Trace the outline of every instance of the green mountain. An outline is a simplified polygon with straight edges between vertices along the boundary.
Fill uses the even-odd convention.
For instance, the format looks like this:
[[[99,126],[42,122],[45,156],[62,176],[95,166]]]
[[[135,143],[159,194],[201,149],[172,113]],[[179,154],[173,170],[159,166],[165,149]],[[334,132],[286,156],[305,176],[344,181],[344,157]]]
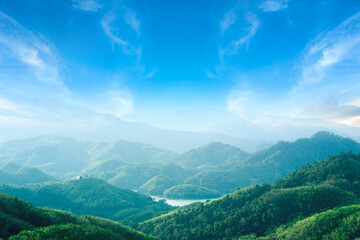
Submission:
[[[125,141],[121,140],[110,143],[95,143],[79,141],[75,139],[52,135],[26,139],[10,141],[0,144],[0,169],[9,162],[23,166],[30,167],[35,167],[61,180],[71,179],[84,173],[95,177],[99,177],[108,180],[116,176],[116,172],[112,172],[108,169],[116,162],[129,164],[168,160],[173,158],[177,155],[172,151],[155,147],[150,145]],[[102,166],[102,164],[107,165],[108,172]],[[120,166],[118,163],[116,168],[112,168],[113,171]],[[109,165],[108,161],[113,161]],[[11,166],[6,167],[11,170]],[[12,168],[16,168],[15,164]],[[140,186],[149,179],[139,185]]]
[[[1,162],[0,165],[0,169],[1,171],[5,171],[9,173],[15,173],[22,168],[22,166],[13,162],[7,161],[9,162]]]
[[[207,169],[215,166],[228,165],[241,162],[245,160],[250,154],[245,152],[238,148],[230,145],[216,142],[213,142],[202,146],[188,151],[177,156],[174,161],[181,166],[186,167],[199,168],[203,168]]]
[[[344,138],[328,132],[319,132],[310,138],[300,139],[294,142],[280,142],[273,146],[265,150],[253,154],[244,161],[240,162],[240,165],[229,170],[205,170],[185,180],[185,183],[204,187],[217,190],[223,193],[228,193],[240,188],[256,184],[267,183],[271,183],[284,177],[293,171],[299,169],[303,164],[321,160],[329,156],[345,151],[351,151],[356,153],[360,153],[360,144],[349,138]]]
[[[166,190],[174,186],[176,183],[171,177],[167,176],[164,176],[158,175],[152,178],[147,182],[139,188],[138,192],[156,196],[162,196],[165,190]]]
[[[154,177],[159,175],[165,177],[169,177],[177,184],[181,184],[184,180],[192,175],[197,172],[191,169],[185,169],[179,166],[172,162],[150,162],[134,164],[128,164],[120,162],[113,160],[108,160],[110,161],[105,161],[98,165],[90,171],[86,170],[85,173],[89,176],[105,176],[102,173],[105,173],[109,183],[120,188],[137,189],[144,185]],[[100,169],[106,168],[106,166],[111,166],[114,168],[111,171],[110,167],[104,172]],[[144,190],[147,188],[141,188]],[[149,194],[149,192],[143,192]]]
[[[353,240],[360,236],[359,232],[360,226],[360,205],[351,205],[353,206],[348,206],[336,208],[314,215],[297,222],[289,227],[290,226],[281,226],[274,233],[264,237],[257,238],[263,240],[273,240],[278,239],[291,240],[314,239],[332,239]],[[241,237],[238,239],[256,239],[256,236],[248,236],[243,238]]]
[[[35,239],[39,240],[46,239],[54,239],[59,240],[66,239],[70,240],[107,239],[111,240],[115,239],[124,240],[128,239],[135,240],[140,240],[155,239],[151,237],[115,222],[97,217],[87,216],[79,217],[70,213],[56,210],[36,208],[30,203],[0,192],[0,238],[13,240],[28,239]]]
[[[128,225],[148,219],[169,211],[174,208],[162,202],[156,202],[150,197],[136,193],[130,190],[122,189],[117,188],[101,180],[100,179],[85,179],[75,180],[62,184],[55,184],[30,188],[21,188],[4,185],[0,187],[0,191],[29,201],[36,206],[53,208],[62,210],[71,211],[76,214],[82,215],[87,214],[107,218],[124,223]]]
[[[164,191],[164,197],[172,199],[208,199],[220,197],[220,193],[218,191],[194,185],[186,184],[181,184],[172,187]]]
[[[317,214],[336,208],[360,203],[360,177],[359,173],[360,167],[360,154],[342,153],[318,163],[304,165],[302,169],[271,185],[269,184],[257,185],[239,190],[214,201],[188,208],[176,210],[165,215],[147,221],[139,225],[138,230],[166,239],[253,239],[279,233],[285,229],[291,231],[291,227],[295,227],[298,222],[301,226],[300,221],[313,217],[317,220]],[[355,237],[360,237],[360,225],[352,218],[359,215],[348,215],[351,221],[350,225],[355,227]],[[337,231],[337,225],[333,227],[328,226],[329,231]],[[348,224],[340,219],[339,224]],[[324,238],[307,238],[311,239],[326,239]],[[338,229],[343,231],[344,226]],[[275,237],[269,239],[279,239]]]
[[[36,168],[20,168],[19,170],[14,173],[12,173],[5,171],[0,170],[0,184],[10,184],[19,185],[36,184],[49,182],[53,182],[56,180],[55,179],[47,174]]]
[[[91,162],[99,162],[104,160],[115,159],[122,162],[131,163],[139,163],[153,161],[161,161],[168,160],[176,156],[176,153],[166,149],[161,149],[150,145],[132,142],[128,142],[123,140],[118,140],[118,141],[105,145],[92,152],[91,157]]]

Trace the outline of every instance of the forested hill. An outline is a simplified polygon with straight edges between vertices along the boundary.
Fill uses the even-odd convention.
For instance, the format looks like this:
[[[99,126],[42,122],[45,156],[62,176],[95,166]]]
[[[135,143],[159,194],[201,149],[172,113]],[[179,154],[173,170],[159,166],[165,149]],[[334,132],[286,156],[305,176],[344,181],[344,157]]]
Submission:
[[[86,216],[79,217],[70,213],[56,210],[36,208],[30,203],[0,192],[0,239],[9,239],[13,240],[34,239],[38,240],[53,239],[60,240],[64,239],[73,240],[97,240],[101,239],[112,240],[149,240],[154,238],[112,221],[96,217]]]
[[[221,199],[181,210],[176,210],[167,214],[140,224],[138,229],[142,231],[164,239],[255,239],[262,236],[270,237],[284,230],[288,231],[286,236],[294,236],[293,232],[309,225],[307,221],[299,222],[303,219],[309,218],[318,224],[321,229],[326,227],[328,232],[335,231],[333,239],[352,239],[360,236],[360,225],[355,221],[350,221],[348,227],[356,229],[357,231],[352,230],[352,235],[347,235],[341,231],[336,232],[338,225],[327,222],[327,218],[323,218],[322,222],[318,222],[313,215],[338,207],[359,204],[360,190],[360,155],[349,153],[342,153],[333,157],[330,157],[323,161],[309,165],[305,165],[302,169],[271,185],[267,184],[258,185],[242,189],[227,195]],[[346,212],[345,216],[350,218],[353,213],[355,218],[360,221],[358,211],[359,205]],[[334,210],[335,215],[344,210]],[[338,224],[348,224],[338,219]],[[318,236],[310,239],[323,239]]]
[[[36,206],[53,208],[63,210],[67,210],[80,215],[87,214],[107,218],[125,223],[129,225],[154,217],[167,212],[174,208],[161,201],[159,202],[154,201],[151,197],[125,189],[119,189],[99,179],[90,178],[86,179],[75,180],[62,184],[55,184],[32,188],[16,187],[4,185],[0,186],[0,192],[9,194],[31,202]]]
[[[185,180],[185,184],[197,185],[211,189],[217,190],[223,193],[233,192],[238,188],[240,188],[256,184],[267,183],[272,183],[286,176],[292,172],[301,168],[303,164],[322,160],[330,156],[344,152],[351,151],[355,153],[360,153],[360,144],[349,138],[342,137],[329,132],[318,132],[310,138],[306,138],[300,139],[294,142],[279,142],[273,146],[265,150],[253,154],[244,161],[238,162],[242,165],[236,168],[232,168],[226,171],[222,170],[209,170],[203,171]]]
[[[245,160],[250,154],[244,151],[239,148],[226,144],[215,142],[210,143],[202,146],[188,151],[183,153],[176,157],[174,161],[181,166],[186,167],[192,167],[199,168],[197,167],[208,168],[214,166],[228,165],[235,162],[237,163]]]

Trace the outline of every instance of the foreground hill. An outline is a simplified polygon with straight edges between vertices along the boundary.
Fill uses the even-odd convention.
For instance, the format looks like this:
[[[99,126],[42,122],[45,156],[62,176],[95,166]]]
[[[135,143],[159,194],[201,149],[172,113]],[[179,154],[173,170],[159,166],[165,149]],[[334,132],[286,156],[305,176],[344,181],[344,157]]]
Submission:
[[[177,210],[140,224],[138,229],[142,231],[164,239],[232,239],[236,238],[245,239],[251,239],[272,234],[277,234],[275,230],[289,228],[290,232],[292,225],[296,228],[296,222],[311,217],[315,214],[327,211],[336,207],[347,206],[360,203],[360,180],[360,155],[348,153],[343,153],[320,162],[305,166],[300,170],[279,181],[272,185],[266,184],[245,188],[227,195],[221,199],[198,205],[190,208]],[[360,226],[355,222],[350,225],[356,227],[355,237],[360,237]],[[329,232],[336,231],[337,226],[328,226]],[[356,210],[354,217],[358,216]],[[352,238],[340,238],[344,239],[354,239]]]
[[[99,179],[82,179],[60,184],[55,184],[32,188],[23,188],[8,186],[4,185],[0,187],[0,192],[7,193],[29,201],[36,206],[47,207],[63,210],[68,210],[80,215],[87,214],[107,218],[125,223],[129,225],[138,222],[157,216],[174,208],[162,202],[156,202],[150,197],[136,193],[130,190],[122,189],[117,188]]]
[[[271,183],[284,177],[293,171],[300,169],[303,164],[321,160],[344,151],[351,151],[356,153],[360,153],[360,144],[350,138],[346,138],[327,132],[318,132],[310,138],[300,139],[294,142],[280,142],[273,146],[265,150],[256,153],[252,155],[244,161],[238,167],[228,170],[205,170],[185,180],[185,183],[204,187],[226,193],[234,191],[239,188],[262,183]]]
[[[26,239],[35,239],[39,240],[46,239],[54,239],[83,240],[94,239],[92,240],[104,239],[113,240],[117,239],[124,240],[128,239],[135,240],[140,240],[155,239],[115,222],[97,217],[87,216],[79,217],[70,213],[56,210],[36,208],[30,203],[0,192],[0,238],[15,240]]]

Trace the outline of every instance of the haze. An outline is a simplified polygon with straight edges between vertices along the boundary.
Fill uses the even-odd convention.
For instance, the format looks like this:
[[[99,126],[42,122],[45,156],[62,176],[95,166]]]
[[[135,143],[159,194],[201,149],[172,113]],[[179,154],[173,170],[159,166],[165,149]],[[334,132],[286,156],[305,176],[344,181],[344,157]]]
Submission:
[[[259,144],[308,137],[320,130],[329,130],[358,140],[360,135],[360,84],[359,80],[360,22],[360,3],[356,1],[229,1],[124,1],[76,0],[70,1],[1,0],[0,7],[0,141],[49,134],[55,134],[99,141],[110,141],[122,138],[128,140],[153,144],[181,151],[215,140],[233,144],[249,150]],[[254,141],[251,146],[243,146],[244,140]],[[176,141],[176,147],[168,141],[169,136]]]

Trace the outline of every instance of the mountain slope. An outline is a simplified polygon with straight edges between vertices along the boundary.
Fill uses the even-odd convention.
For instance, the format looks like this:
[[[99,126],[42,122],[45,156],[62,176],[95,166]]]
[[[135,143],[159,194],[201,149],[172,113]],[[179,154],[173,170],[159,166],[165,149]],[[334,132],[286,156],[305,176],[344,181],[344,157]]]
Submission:
[[[149,145],[133,142],[129,142],[121,140],[117,141],[109,144],[107,144],[103,147],[98,149],[97,151],[92,153],[91,158],[92,162],[99,162],[105,160],[112,159],[116,159],[123,162],[130,163],[134,163],[154,161],[161,161],[168,160],[176,156],[176,153],[166,149],[162,149]]]
[[[5,171],[0,170],[0,184],[11,184],[18,185],[35,184],[48,182],[55,181],[55,179],[47,174],[36,168],[20,168],[19,170],[14,173],[12,173]]]
[[[218,200],[182,210],[176,210],[167,214],[140,224],[138,229],[164,239],[212,239],[235,238],[251,234],[258,237],[268,235],[277,227],[310,217],[314,214],[329,210],[335,207],[350,205],[359,203],[359,183],[360,177],[358,168],[348,166],[357,166],[360,162],[360,155],[348,153],[343,153],[320,162],[305,166],[303,169],[272,185],[266,184],[241,189]],[[320,176],[315,180],[309,181],[306,179],[313,179],[312,175]],[[290,183],[293,185],[285,185]]]
[[[152,198],[129,190],[117,188],[99,179],[81,179],[61,184],[48,185],[34,188],[18,188],[4,185],[0,187],[0,191],[32,202],[35,206],[48,207],[63,210],[69,210],[79,215],[88,214],[107,218],[128,224],[132,224],[138,221],[142,221],[166,212],[174,208],[162,202],[154,202]]]
[[[326,132],[319,132],[310,138],[300,139],[294,142],[280,142],[273,146],[265,150],[256,153],[252,155],[244,161],[237,167],[227,171],[204,171],[184,181],[188,184],[197,185],[217,190],[224,193],[235,191],[238,188],[249,186],[255,184],[270,183],[280,179],[286,176],[293,171],[301,168],[303,164],[321,160],[329,156],[345,151],[351,151],[356,153],[360,153],[360,144],[349,138],[345,138]]]
[[[246,159],[250,154],[247,153],[236,147],[230,145],[217,142],[212,142],[202,146],[188,151],[177,156],[174,161],[181,166],[186,167],[199,167],[208,168],[213,166],[217,166],[229,164],[236,162],[240,162]]]
[[[348,240],[359,239],[356,237],[360,237],[359,228],[360,230],[360,205],[353,205],[333,209],[317,214],[297,222],[290,227],[284,226],[279,227],[274,234],[259,238],[262,240],[272,240],[278,239],[291,240],[314,239],[335,239]],[[244,238],[240,237],[239,240],[244,239],[249,239],[249,237]]]
[[[71,240],[86,239],[115,239],[126,240],[124,239],[138,240],[155,239],[112,221],[90,216],[79,217],[69,213],[56,210],[36,208],[30,203],[0,192],[0,238],[21,239],[35,239],[39,240],[46,239],[67,239]]]

